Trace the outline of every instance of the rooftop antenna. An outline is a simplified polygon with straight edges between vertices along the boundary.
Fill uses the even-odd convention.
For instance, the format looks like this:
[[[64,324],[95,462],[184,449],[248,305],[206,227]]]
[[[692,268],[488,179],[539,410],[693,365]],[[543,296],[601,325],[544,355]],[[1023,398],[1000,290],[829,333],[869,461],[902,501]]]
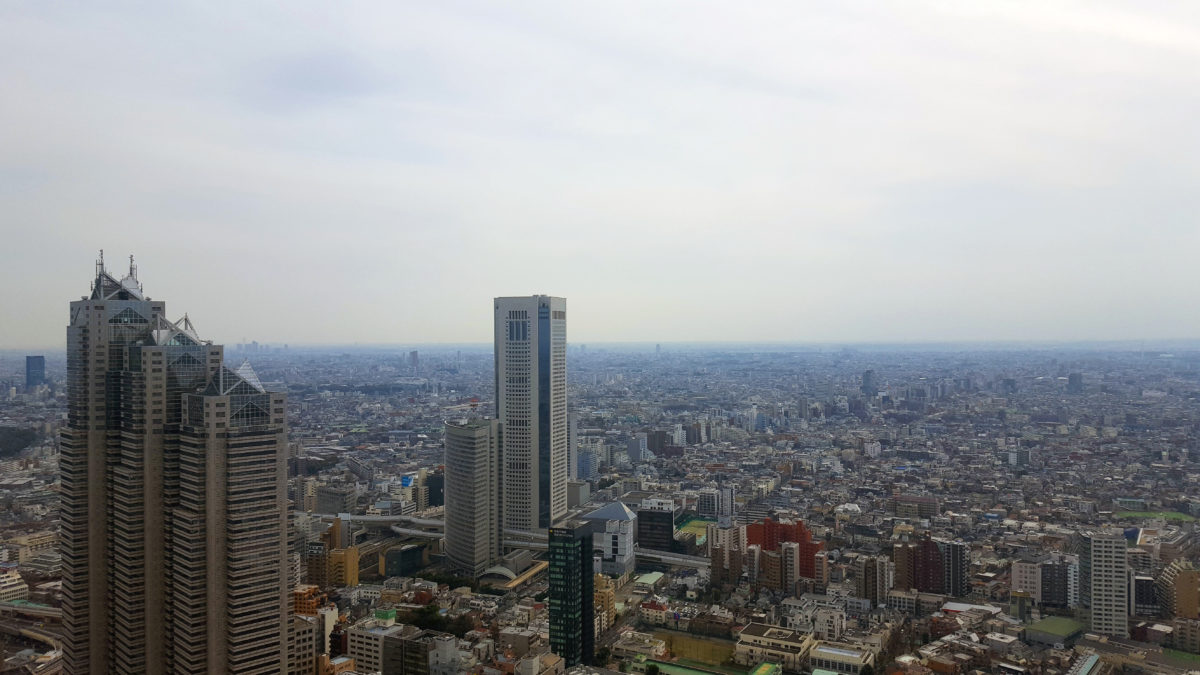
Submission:
[[[136,272],[137,268],[134,262],[134,256],[130,253],[129,259],[130,263],[129,272],[129,276],[135,280],[136,280]]]
[[[98,276],[104,272],[104,258],[103,249],[100,249],[99,253],[99,257],[96,263],[96,271]]]

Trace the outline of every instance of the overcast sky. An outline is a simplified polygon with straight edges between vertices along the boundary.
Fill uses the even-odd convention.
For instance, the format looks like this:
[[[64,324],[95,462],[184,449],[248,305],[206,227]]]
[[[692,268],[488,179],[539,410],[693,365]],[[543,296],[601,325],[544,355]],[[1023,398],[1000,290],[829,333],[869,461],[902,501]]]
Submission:
[[[568,297],[570,341],[864,341],[1200,338],[1200,175],[1200,3],[1008,2],[494,2],[82,3],[33,1],[0,3],[0,258],[0,348],[63,345],[68,302],[87,293],[98,248],[117,271],[135,254],[146,291],[216,342],[393,343],[489,341],[492,296],[545,293]]]

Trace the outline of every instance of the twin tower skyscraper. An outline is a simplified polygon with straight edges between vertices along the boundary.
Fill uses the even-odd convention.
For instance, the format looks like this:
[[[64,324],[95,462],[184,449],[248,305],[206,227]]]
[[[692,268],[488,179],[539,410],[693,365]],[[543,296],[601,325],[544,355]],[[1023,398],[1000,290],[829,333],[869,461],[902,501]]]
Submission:
[[[447,424],[445,451],[446,475],[446,553],[451,566],[461,573],[479,575],[500,557],[505,533],[543,533],[567,513],[568,433],[566,378],[566,299],[537,295],[521,297],[503,297],[494,299],[495,419]]]
[[[62,431],[60,461],[60,542],[63,570],[63,670],[67,673],[288,673],[289,665],[290,568],[285,394],[268,391],[248,365],[228,366],[221,346],[201,339],[188,319],[167,320],[165,303],[145,296],[131,259],[129,274],[118,280],[98,261],[90,294],[70,303],[67,349],[68,420]]]

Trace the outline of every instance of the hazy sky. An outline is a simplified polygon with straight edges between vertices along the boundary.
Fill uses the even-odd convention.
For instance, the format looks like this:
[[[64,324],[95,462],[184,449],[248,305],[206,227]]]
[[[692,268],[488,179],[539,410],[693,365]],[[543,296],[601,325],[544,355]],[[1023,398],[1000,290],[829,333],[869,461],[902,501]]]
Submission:
[[[1066,2],[517,2],[74,3],[34,1],[0,3],[0,280],[0,348],[62,345],[69,301],[87,293],[97,249],[120,271],[135,253],[147,294],[166,301],[171,316],[188,312],[203,336],[219,342],[398,343],[490,340],[492,296],[541,293],[567,296],[572,342],[706,340],[855,341],[1200,338],[1200,174],[1200,3]]]

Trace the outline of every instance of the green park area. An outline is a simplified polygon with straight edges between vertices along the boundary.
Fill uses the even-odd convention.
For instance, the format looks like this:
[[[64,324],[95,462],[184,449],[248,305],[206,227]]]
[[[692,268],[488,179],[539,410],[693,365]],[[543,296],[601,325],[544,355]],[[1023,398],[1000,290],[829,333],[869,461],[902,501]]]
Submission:
[[[1122,519],[1162,519],[1183,522],[1191,522],[1197,519],[1190,515],[1178,512],[1152,511],[1120,511],[1115,513],[1115,517]]]

